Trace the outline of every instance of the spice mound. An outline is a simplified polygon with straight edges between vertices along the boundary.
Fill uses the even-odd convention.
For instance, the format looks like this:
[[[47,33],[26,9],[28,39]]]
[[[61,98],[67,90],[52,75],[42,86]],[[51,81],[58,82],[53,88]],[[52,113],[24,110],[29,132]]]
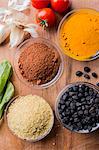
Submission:
[[[94,88],[95,87],[90,84],[82,83],[76,83],[73,85],[71,85],[66,89],[64,91],[60,96],[57,110],[58,110],[59,117],[61,121],[64,126],[65,127],[73,131],[78,131],[82,133],[86,133],[90,132],[94,130],[98,127],[99,127],[99,93],[98,89]]]
[[[12,132],[20,138],[22,139],[31,140],[37,140],[48,133],[51,129],[53,125],[53,113],[51,108],[47,102],[41,97],[34,95],[28,95],[26,96],[21,96],[16,99],[12,103],[9,107],[8,109],[7,118],[8,126]]]
[[[59,39],[60,45],[65,54],[66,54],[71,57],[77,60],[82,60],[80,61],[87,60],[88,60],[92,58],[97,54],[98,54],[99,50],[99,14],[97,11],[89,9],[82,9],[73,13],[67,18],[66,18],[61,27],[59,35]]]
[[[21,53],[18,61],[19,69],[20,72],[23,77],[24,78],[29,82],[33,83],[35,85],[39,85],[47,83],[53,79],[57,74],[60,66],[61,61],[60,56],[56,49],[53,47],[51,47],[46,44],[42,42],[41,43],[37,42],[30,42],[22,51],[22,53]]]

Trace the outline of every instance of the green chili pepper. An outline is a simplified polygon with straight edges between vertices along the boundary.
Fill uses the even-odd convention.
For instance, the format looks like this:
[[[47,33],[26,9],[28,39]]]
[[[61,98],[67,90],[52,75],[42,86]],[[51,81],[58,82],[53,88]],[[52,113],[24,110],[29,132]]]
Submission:
[[[2,109],[6,103],[8,103],[9,100],[13,97],[14,93],[14,88],[13,84],[9,81],[8,81],[6,90],[4,95],[2,99],[2,102],[0,104],[0,111],[2,111]]]
[[[6,60],[4,60],[0,65],[0,95],[2,93],[7,81],[9,78],[12,68],[10,63]]]
[[[0,119],[1,119],[4,113],[5,106],[3,106],[3,107],[0,111]]]
[[[3,91],[0,95],[0,103],[1,103],[4,93]]]

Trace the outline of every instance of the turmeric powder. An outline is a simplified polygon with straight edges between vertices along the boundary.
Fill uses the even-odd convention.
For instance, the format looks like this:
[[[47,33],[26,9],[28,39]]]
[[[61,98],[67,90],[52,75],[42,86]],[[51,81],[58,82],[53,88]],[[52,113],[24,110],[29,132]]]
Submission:
[[[99,52],[99,12],[95,11],[96,10],[86,9],[81,9],[73,13],[66,19],[65,20],[62,25],[60,29],[59,38],[60,45],[64,53],[73,58],[77,60],[84,61],[82,60],[87,60],[94,56],[95,54]]]

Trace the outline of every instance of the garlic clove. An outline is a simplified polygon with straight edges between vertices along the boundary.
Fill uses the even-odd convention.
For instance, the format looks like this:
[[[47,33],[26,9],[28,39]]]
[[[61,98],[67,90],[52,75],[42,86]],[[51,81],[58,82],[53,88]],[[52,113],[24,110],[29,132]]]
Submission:
[[[37,36],[38,38],[38,34],[37,31],[33,28],[25,28],[24,31],[30,33],[31,36],[36,38]]]
[[[11,48],[16,47],[22,42],[23,42],[25,34],[25,32],[20,28],[19,28],[15,25],[13,25],[11,29],[10,40],[10,44]]]
[[[25,27],[24,31],[28,32],[28,34],[29,32],[31,36],[34,37],[38,37],[38,31],[37,33],[38,25],[34,24],[27,24]]]
[[[0,24],[0,44],[5,41],[8,36],[9,36],[11,31],[10,26],[6,25],[4,25]]]

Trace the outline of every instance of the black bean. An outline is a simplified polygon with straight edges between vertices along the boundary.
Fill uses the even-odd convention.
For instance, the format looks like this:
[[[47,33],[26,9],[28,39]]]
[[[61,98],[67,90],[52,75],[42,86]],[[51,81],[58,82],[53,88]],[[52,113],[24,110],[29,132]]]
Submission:
[[[73,92],[69,92],[69,96],[72,96],[76,94]]]
[[[79,129],[82,125],[81,122],[78,122],[77,125]]]
[[[78,118],[74,118],[74,123],[80,122],[79,121],[79,119]]]
[[[77,111],[81,110],[82,109],[79,105],[79,107],[77,107]]]
[[[65,104],[65,102],[62,98],[60,101],[60,105]]]
[[[68,90],[69,92],[73,92],[73,88],[71,86]]]
[[[96,127],[96,123],[94,123],[93,122],[92,127]]]
[[[99,83],[97,83],[96,84],[99,88]]]
[[[93,95],[96,96],[97,96],[98,92],[96,91],[95,90]]]
[[[84,77],[85,78],[89,80],[90,78],[91,77],[87,74],[85,74]]]
[[[88,73],[92,70],[88,67],[84,67],[84,71]]]
[[[79,92],[84,93],[84,88],[83,90],[80,86],[79,91]]]
[[[86,109],[85,108],[84,104],[82,107],[82,110]]]
[[[74,86],[73,89],[74,92],[78,92],[79,86]]]
[[[63,117],[66,116],[65,112],[62,112],[62,115]]]
[[[85,92],[88,92],[89,91],[89,87],[87,86],[86,85]]]
[[[64,110],[65,109],[65,105],[61,105],[61,109]]]
[[[59,102],[58,107],[58,109],[61,109],[61,104]]]
[[[63,100],[66,100],[67,96],[67,94],[64,94],[62,97]]]
[[[78,115],[82,115],[83,113],[83,111],[81,109],[79,112],[78,110]]]
[[[70,103],[69,101],[66,101],[65,105],[68,107]]]
[[[71,102],[72,100],[72,98],[68,98],[68,101]]]
[[[76,76],[80,77],[84,74],[82,73],[84,72],[78,71],[76,72]]]
[[[86,130],[88,129],[88,126],[86,124],[83,129]]]
[[[70,111],[72,115],[74,113],[74,109],[72,109]]]
[[[96,97],[99,98],[99,94],[97,94]]]
[[[76,95],[72,96],[73,99],[78,100],[78,96]]]
[[[98,78],[98,75],[94,72],[93,71],[92,75],[94,78]]]
[[[80,93],[78,95],[79,98],[83,97],[83,95],[84,94]]]
[[[99,103],[99,98],[95,98],[94,102],[95,100],[95,103]]]
[[[88,102],[91,98],[91,96],[87,96],[86,99]]]
[[[89,92],[86,92],[84,94],[86,98],[89,94],[87,93]]]
[[[95,117],[96,115],[95,111],[94,113],[91,114],[92,117]]]
[[[85,100],[87,99],[83,97],[82,99],[81,97],[81,102],[87,101]]]

